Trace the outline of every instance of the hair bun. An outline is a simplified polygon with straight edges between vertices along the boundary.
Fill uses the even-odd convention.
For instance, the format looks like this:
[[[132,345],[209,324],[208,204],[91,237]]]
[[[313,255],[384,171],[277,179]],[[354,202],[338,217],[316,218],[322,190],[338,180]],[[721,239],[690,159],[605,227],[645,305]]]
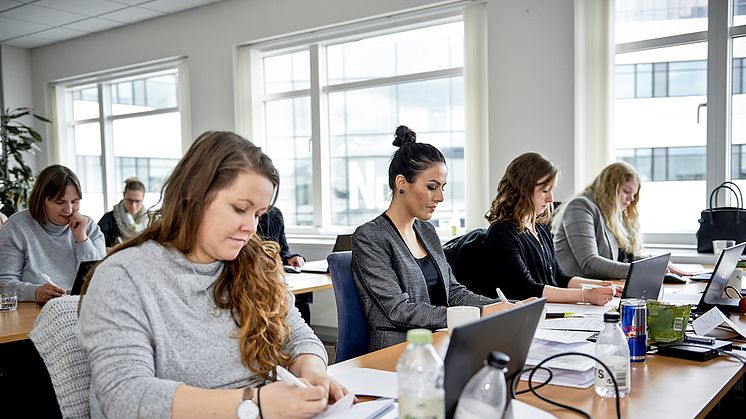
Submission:
[[[395,135],[395,139],[392,144],[397,147],[401,147],[408,143],[412,143],[416,142],[416,132],[410,130],[407,126],[401,125],[396,130]]]

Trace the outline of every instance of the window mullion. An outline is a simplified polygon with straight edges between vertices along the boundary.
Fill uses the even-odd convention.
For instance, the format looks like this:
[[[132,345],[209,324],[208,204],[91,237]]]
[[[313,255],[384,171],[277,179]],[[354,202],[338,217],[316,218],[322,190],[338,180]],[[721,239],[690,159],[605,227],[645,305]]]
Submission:
[[[115,177],[115,166],[113,136],[113,129],[111,95],[111,85],[108,83],[99,83],[99,112],[101,116],[101,147],[103,170],[103,175],[104,209],[107,210],[113,206],[114,202],[110,202],[110,197],[114,196],[116,192]]]
[[[730,1],[709,0],[708,9],[708,34],[707,129],[706,190],[710,191],[727,179],[730,172],[729,146],[730,142],[730,121],[731,98],[729,93],[731,65],[730,61],[732,45],[729,38]],[[709,206],[709,194],[704,198]]]
[[[310,56],[310,92],[312,136],[310,140],[312,149],[313,197],[314,219],[314,227],[325,227],[331,225],[330,190],[328,124],[327,125],[326,97],[321,94],[325,81],[321,79],[325,73],[323,66],[323,48],[317,44],[309,46]]]

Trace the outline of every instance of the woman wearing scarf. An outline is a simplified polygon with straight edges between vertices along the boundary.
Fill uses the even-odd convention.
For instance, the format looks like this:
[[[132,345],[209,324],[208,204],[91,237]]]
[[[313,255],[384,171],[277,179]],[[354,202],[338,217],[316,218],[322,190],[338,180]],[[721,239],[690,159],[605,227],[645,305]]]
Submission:
[[[147,227],[149,222],[149,218],[143,204],[145,189],[144,185],[138,178],[132,177],[125,180],[125,186],[123,194],[123,198],[119,203],[115,205],[112,211],[106,213],[100,220],[98,224],[105,237],[105,241],[108,253],[110,248],[131,238],[137,235]]]

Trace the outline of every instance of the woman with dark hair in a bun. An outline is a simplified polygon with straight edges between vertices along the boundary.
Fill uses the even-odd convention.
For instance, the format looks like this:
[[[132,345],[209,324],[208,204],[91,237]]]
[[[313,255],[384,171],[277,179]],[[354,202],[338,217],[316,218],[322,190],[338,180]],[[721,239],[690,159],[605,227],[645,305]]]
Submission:
[[[352,238],[352,268],[358,292],[369,325],[370,351],[375,350],[404,341],[407,330],[414,328],[438,329],[446,327],[446,307],[459,305],[482,306],[498,301],[474,294],[456,281],[446,260],[435,228],[429,222],[438,204],[444,200],[444,190],[447,180],[447,166],[443,154],[431,144],[416,143],[416,133],[405,126],[398,126],[393,144],[399,148],[392,157],[389,168],[389,186],[393,193],[390,205],[383,214],[357,228]],[[484,314],[512,307],[510,303],[499,303],[484,308]]]

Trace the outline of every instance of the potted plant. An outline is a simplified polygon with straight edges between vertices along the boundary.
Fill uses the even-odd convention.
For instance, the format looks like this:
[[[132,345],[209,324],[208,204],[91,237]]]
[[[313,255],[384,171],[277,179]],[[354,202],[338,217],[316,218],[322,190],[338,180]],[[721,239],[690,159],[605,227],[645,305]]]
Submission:
[[[8,216],[24,208],[30,193],[34,178],[31,168],[26,164],[23,153],[29,153],[34,154],[39,148],[36,143],[42,142],[42,136],[35,130],[19,120],[28,114],[41,121],[51,123],[50,119],[34,114],[32,109],[27,107],[21,107],[12,110],[6,109],[0,116],[0,139],[2,151],[0,158],[0,211]]]

